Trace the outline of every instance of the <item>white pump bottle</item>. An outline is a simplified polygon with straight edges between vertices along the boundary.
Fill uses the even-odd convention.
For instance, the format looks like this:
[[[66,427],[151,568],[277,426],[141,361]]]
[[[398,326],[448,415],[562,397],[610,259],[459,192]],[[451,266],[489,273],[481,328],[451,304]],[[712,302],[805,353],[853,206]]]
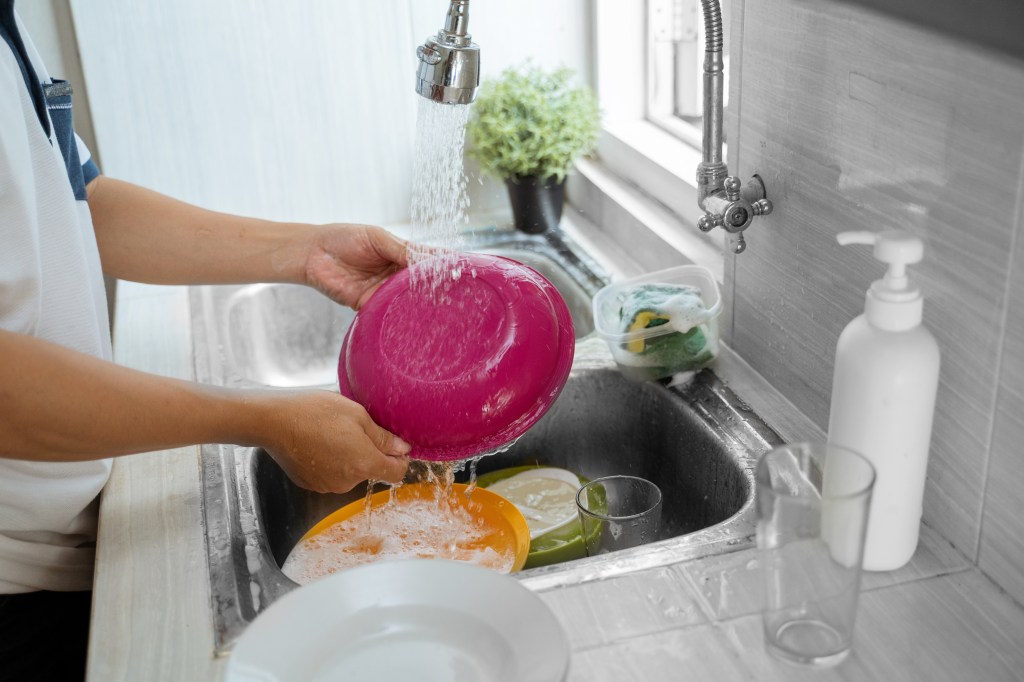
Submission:
[[[906,232],[843,232],[836,237],[841,245],[858,244],[874,245],[874,257],[890,266],[884,278],[873,283],[866,296],[865,312],[849,323],[839,338],[836,351],[828,440],[864,455],[876,469],[876,480],[872,496],[863,563],[864,569],[874,571],[894,570],[906,564],[917,547],[941,355],[933,335],[922,324],[923,300],[919,289],[907,279],[906,265],[921,261],[924,250],[922,240]]]

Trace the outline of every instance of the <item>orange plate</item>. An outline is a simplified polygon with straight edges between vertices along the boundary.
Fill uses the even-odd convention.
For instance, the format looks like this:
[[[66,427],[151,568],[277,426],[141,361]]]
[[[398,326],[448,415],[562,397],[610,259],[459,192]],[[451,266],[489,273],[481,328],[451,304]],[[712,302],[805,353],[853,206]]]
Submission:
[[[465,545],[466,549],[480,549],[490,547],[501,554],[509,550],[514,551],[515,559],[510,572],[519,571],[526,562],[530,545],[530,535],[527,523],[521,512],[509,501],[496,493],[479,487],[475,488],[469,498],[465,494],[468,484],[453,484],[451,500],[452,504],[466,510],[476,519],[483,519],[484,527],[490,530],[481,540]],[[300,540],[301,542],[322,532],[333,526],[365,511],[365,500],[357,500],[328,515],[307,532]],[[403,485],[394,491],[397,504],[418,500],[433,500],[437,489],[436,484],[413,483]],[[389,501],[391,490],[384,490],[373,494],[370,499],[371,508],[380,507]]]

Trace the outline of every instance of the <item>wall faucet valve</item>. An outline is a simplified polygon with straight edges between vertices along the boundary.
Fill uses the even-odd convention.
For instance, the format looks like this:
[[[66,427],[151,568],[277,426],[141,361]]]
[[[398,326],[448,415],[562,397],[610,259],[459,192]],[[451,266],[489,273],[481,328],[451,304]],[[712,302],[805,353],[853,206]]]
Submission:
[[[744,186],[738,177],[730,176],[723,157],[724,83],[723,35],[720,0],[701,0],[705,26],[705,53],[703,79],[703,127],[702,160],[697,169],[698,206],[705,212],[698,220],[698,228],[705,232],[719,226],[735,236],[732,241],[734,253],[740,253],[746,248],[742,234],[756,216],[766,215],[772,213],[773,205],[767,198],[763,181],[756,175]]]

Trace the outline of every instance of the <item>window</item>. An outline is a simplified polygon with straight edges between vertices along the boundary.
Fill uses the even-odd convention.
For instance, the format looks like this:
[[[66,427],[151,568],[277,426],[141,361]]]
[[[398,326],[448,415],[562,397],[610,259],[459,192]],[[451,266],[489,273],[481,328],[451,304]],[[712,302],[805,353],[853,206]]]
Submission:
[[[606,169],[620,177],[669,210],[680,222],[678,240],[706,253],[695,260],[704,260],[711,249],[718,255],[725,237],[720,229],[704,234],[695,227],[701,212],[696,201],[695,170],[701,158],[702,75],[705,43],[703,11],[699,0],[595,0],[595,66],[597,86],[604,115],[605,129],[598,152]],[[726,50],[729,33],[729,0],[721,0]],[[727,75],[729,57],[725,53]]]
[[[646,92],[648,120],[698,149],[701,144],[701,122],[703,110],[702,91],[702,79],[705,44],[704,18],[700,0],[646,0],[646,49],[647,57]],[[723,24],[727,24],[728,0],[721,0]],[[728,53],[724,54],[726,75],[726,100],[728,91]]]

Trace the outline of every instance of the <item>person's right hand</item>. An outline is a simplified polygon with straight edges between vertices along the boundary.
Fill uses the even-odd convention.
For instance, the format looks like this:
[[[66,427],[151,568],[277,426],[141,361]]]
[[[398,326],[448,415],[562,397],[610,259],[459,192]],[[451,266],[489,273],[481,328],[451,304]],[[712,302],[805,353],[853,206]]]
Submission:
[[[362,481],[369,479],[398,483],[402,480],[408,467],[410,446],[398,437],[375,424],[362,406],[336,393],[324,390],[278,391],[260,394],[258,399],[260,413],[268,416],[262,428],[261,444],[297,485],[318,492],[346,492]]]

